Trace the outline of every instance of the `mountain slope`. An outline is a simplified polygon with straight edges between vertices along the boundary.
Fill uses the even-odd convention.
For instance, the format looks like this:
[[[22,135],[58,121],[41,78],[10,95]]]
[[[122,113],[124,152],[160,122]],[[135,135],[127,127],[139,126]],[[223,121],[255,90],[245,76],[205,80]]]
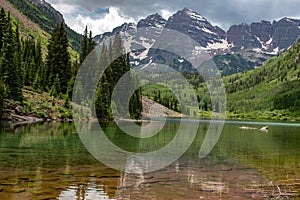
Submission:
[[[258,52],[262,52],[268,54],[275,55],[287,49],[293,45],[299,38],[300,34],[300,20],[292,19],[288,18],[284,18],[278,21],[273,21],[273,23],[267,21],[263,21],[249,24],[243,24],[231,26],[227,33],[228,42],[233,44],[235,51],[245,51],[250,50]]]
[[[300,39],[296,44],[287,51],[266,61],[263,66],[252,70],[224,77],[223,80],[225,86],[227,99],[227,117],[237,119],[281,120],[300,121]],[[197,75],[186,74],[185,78],[193,85],[197,95],[197,99],[199,103],[200,113],[194,113],[195,108],[189,107],[187,113],[191,113],[198,117],[211,117],[211,110],[218,111],[217,104],[213,105],[210,99],[210,94],[206,82]],[[172,100],[174,94],[158,85],[150,85],[143,88],[144,95],[152,99],[156,99],[160,102],[159,98],[155,98],[158,96],[169,104]],[[177,91],[182,97],[190,92],[176,79],[169,79],[168,84],[181,89]]]
[[[228,111],[235,113],[233,116],[244,117],[274,119],[295,119],[300,120],[300,43],[300,39],[295,45],[286,52],[277,57],[275,57],[269,60],[260,68],[243,73],[237,74],[224,78],[228,95]]]
[[[17,24],[19,27],[20,32],[21,36],[25,37],[31,37],[41,41],[42,45],[43,52],[46,53],[46,49],[47,41],[50,36],[47,32],[42,29],[36,24],[29,19],[18,10],[11,4],[7,1],[3,0],[0,1],[0,6],[11,13],[11,17],[15,24]]]
[[[187,8],[182,9],[184,10],[180,10],[170,17],[167,22],[165,27],[169,29],[175,30],[181,33],[185,34],[189,36],[196,41],[202,46],[200,47],[208,47],[209,44],[218,43],[223,43],[223,41],[226,37],[226,35],[225,31],[220,28],[216,26],[211,25],[211,23],[205,18],[199,14]]]
[[[133,55],[133,63],[149,64],[156,62],[163,64],[167,64],[177,69],[190,72],[190,65],[171,62],[177,58],[156,59],[164,56],[160,55],[153,55],[153,51],[149,50],[153,44],[153,39],[157,38],[164,28],[171,29],[187,35],[200,44],[196,48],[207,52],[212,55],[219,69],[223,75],[228,75],[253,69],[262,65],[264,61],[290,48],[297,40],[300,36],[300,20],[285,18],[272,22],[264,21],[247,24],[234,25],[226,32],[220,28],[211,24],[206,18],[187,8],[178,11],[167,20],[156,14],[151,15],[139,21],[137,25],[133,23],[126,23],[121,26],[117,27],[111,32],[107,32],[103,34],[99,35],[94,38],[98,44],[107,38],[119,32],[123,33],[125,40],[131,40],[136,47],[146,50]],[[139,32],[139,28],[145,28],[150,30],[144,32],[142,36]]]
[[[51,33],[58,23],[60,23],[64,21],[62,14],[61,14],[53,8],[50,4],[43,0],[6,0],[9,2],[16,8],[24,15],[26,16],[35,23],[37,24],[44,30],[48,33]],[[66,25],[66,29],[68,37],[69,38],[72,49],[78,52],[79,52],[80,48],[80,43],[82,36],[71,29]]]
[[[27,121],[30,123],[41,120],[36,118],[52,119],[72,117],[68,100],[63,100],[53,97],[47,89],[51,87],[49,84],[48,78],[45,74],[50,70],[44,64],[45,56],[47,52],[47,46],[50,35],[43,30],[36,24],[21,13],[7,1],[0,1],[2,29],[4,37],[1,38],[0,71],[0,86],[1,90],[0,95],[0,120]],[[60,42],[61,46],[66,47],[64,52],[68,51],[66,43]],[[4,14],[2,11],[2,6],[4,9]],[[59,56],[64,54],[59,53]],[[10,14],[6,11],[10,11]]]

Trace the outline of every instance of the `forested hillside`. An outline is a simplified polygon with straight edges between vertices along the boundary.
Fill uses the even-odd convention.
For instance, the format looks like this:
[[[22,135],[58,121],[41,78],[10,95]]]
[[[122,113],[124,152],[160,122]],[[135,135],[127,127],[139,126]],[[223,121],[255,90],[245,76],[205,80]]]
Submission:
[[[0,1],[0,7],[2,7],[8,12],[10,12],[10,17],[13,25],[18,25],[21,38],[22,37],[31,38],[37,41],[40,41],[41,43],[43,55],[46,53],[46,48],[49,37],[50,39],[50,34],[45,31],[39,27],[40,26],[36,24],[29,19],[24,15],[10,3],[7,1]]]
[[[0,96],[1,113],[5,109],[18,109],[18,114],[35,116],[40,117],[45,117],[45,109],[50,110],[50,103],[54,108],[59,99],[66,99],[65,108],[69,108],[69,97],[67,91],[72,87],[69,83],[72,77],[76,72],[71,70],[77,67],[75,61],[72,65],[69,50],[69,44],[63,23],[57,25],[50,38],[43,53],[42,48],[41,39],[46,39],[42,37],[33,38],[30,34],[26,36],[26,31],[20,36],[19,25],[23,27],[26,26],[20,21],[13,19],[11,14],[1,7],[0,16],[0,23],[1,27],[0,34],[0,84],[1,92]],[[29,97],[28,92],[35,94],[41,94],[46,93],[43,96],[49,92],[51,95],[52,103],[46,102],[42,99],[38,102],[33,102],[34,95],[30,98],[24,98]],[[65,110],[61,110],[61,114],[65,112]],[[35,110],[31,108],[38,106]],[[69,115],[63,117],[70,117],[70,113]]]
[[[16,7],[18,10],[32,21],[38,25],[45,31],[50,34],[51,34],[55,27],[56,27],[57,23],[61,23],[64,22],[63,16],[51,6],[51,5],[44,1],[36,0],[6,0]],[[65,24],[64,25],[65,29],[71,45],[72,49],[78,52],[80,51],[82,36],[71,29]]]
[[[293,119],[297,118],[299,121],[300,107],[300,39],[292,48],[278,56],[266,61],[264,65],[257,69],[229,76],[224,79],[228,96],[228,110],[232,113],[236,114],[233,116],[244,117],[258,118],[287,119]]]
[[[266,61],[263,66],[252,70],[223,77],[224,84],[226,89],[227,99],[227,117],[231,118],[287,120],[300,120],[300,40],[292,48],[278,56]],[[170,90],[159,85],[147,85],[143,87],[143,94],[155,101],[162,104],[171,109],[180,111],[186,113],[192,117],[210,117],[212,110],[217,111],[218,105],[212,105],[210,99],[210,95],[203,78],[199,75],[187,73],[183,73],[186,79],[193,85],[196,92],[199,104],[200,113],[194,113],[194,108],[179,104],[175,96]],[[169,84],[175,85],[178,89],[179,94],[189,99],[189,91],[181,85],[175,80],[168,80]]]

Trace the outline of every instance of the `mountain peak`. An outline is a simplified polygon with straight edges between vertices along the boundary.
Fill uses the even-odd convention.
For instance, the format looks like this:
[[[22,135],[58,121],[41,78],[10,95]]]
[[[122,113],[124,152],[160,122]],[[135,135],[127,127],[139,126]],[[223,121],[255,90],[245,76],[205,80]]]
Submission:
[[[139,28],[146,27],[152,27],[163,28],[165,25],[167,21],[160,15],[157,13],[150,15],[144,19],[141,19],[138,23],[137,27]]]
[[[120,26],[113,29],[112,33],[114,33],[114,34],[119,32],[123,32],[131,30],[135,30],[136,28],[136,24],[132,22],[133,23],[125,23]]]
[[[203,47],[207,47],[209,44],[218,43],[222,43],[222,41],[226,38],[225,33],[226,35],[225,31],[218,27],[214,26],[205,18],[198,13],[187,8],[183,8],[182,10],[177,11],[174,15],[170,17],[166,25],[166,28],[178,31],[179,32],[185,34],[189,36],[196,41],[200,43],[198,44]]]
[[[291,23],[295,24],[299,24],[300,26],[300,20],[295,19],[287,17],[286,17],[282,18],[282,19],[278,21],[278,23],[283,22]]]
[[[207,19],[203,17],[203,16],[196,12],[186,7],[184,8],[183,9],[178,11],[177,13],[181,14],[182,13],[187,16],[188,16],[192,19],[200,21],[204,21],[207,22]]]
[[[148,16],[147,18],[151,17],[159,19],[164,18],[162,16],[157,13],[155,13],[153,14]]]
[[[178,10],[186,13],[193,12],[192,10],[186,7],[182,8],[184,9]]]

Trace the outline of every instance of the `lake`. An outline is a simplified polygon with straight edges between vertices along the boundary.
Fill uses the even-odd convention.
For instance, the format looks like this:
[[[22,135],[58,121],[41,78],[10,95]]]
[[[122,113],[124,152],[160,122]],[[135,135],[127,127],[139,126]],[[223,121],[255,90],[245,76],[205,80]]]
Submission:
[[[0,200],[46,199],[73,200],[122,199],[259,199],[283,198],[299,199],[300,189],[300,124],[294,123],[255,122],[227,121],[218,142],[210,153],[205,158],[199,159],[199,151],[209,126],[209,121],[202,120],[195,139],[184,155],[168,166],[153,172],[130,174],[113,169],[103,164],[92,156],[83,144],[75,128],[74,123],[60,123],[56,122],[17,126],[6,124],[0,125]],[[152,137],[144,139],[138,139],[127,135],[118,128],[115,123],[101,123],[102,128],[109,139],[116,145],[128,151],[137,152],[146,152],[158,150],[171,142],[180,126],[178,120],[168,120],[160,133]],[[240,130],[241,125],[260,129],[264,125],[269,125],[269,132],[264,132],[257,130]],[[189,128],[185,128],[184,140],[191,138]],[[89,123],[90,128],[95,124]]]

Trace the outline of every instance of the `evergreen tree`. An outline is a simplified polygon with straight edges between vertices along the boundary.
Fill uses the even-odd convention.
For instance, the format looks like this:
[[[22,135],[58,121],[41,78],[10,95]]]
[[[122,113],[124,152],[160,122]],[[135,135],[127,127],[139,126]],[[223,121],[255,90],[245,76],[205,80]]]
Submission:
[[[64,28],[64,24],[62,23],[57,25],[51,36],[51,39],[49,40],[48,51],[46,62],[46,75],[48,78],[48,84],[51,88],[54,84],[55,80],[57,76],[60,81],[59,87],[55,89],[58,93],[66,93],[68,88],[68,83],[71,78],[71,66],[70,55],[68,49],[69,45],[68,40],[65,29]]]
[[[41,67],[43,63],[42,52],[41,42],[39,39],[35,44],[35,50],[34,48],[35,52],[35,57],[34,55],[35,59],[35,64],[37,65],[37,69]]]
[[[35,46],[34,51],[35,49],[34,59],[35,67],[33,71],[34,75],[34,79],[33,86],[35,89],[42,89],[42,90],[46,89],[46,85],[44,80],[46,80],[45,73],[45,69],[43,60],[42,56],[42,52],[41,43],[38,39],[37,43],[35,43]]]
[[[0,115],[1,115],[5,107],[4,106],[4,100],[6,97],[6,87],[3,81],[1,79],[0,81]]]
[[[81,44],[81,51],[79,59],[79,62],[75,63],[74,68],[74,72],[72,80],[74,80],[74,81],[69,83],[70,88],[69,91],[70,95],[73,88],[75,78],[77,74],[77,70],[78,70],[80,65],[81,65],[88,55],[90,59],[86,60],[85,67],[87,67],[86,72],[82,77],[78,77],[78,80],[80,80],[80,85],[81,85],[86,88],[89,88],[89,90],[83,91],[76,91],[76,93],[80,93],[84,96],[86,97],[86,103],[89,103],[91,97],[93,92],[96,90],[96,86],[92,86],[91,82],[93,82],[96,78],[98,82],[99,77],[94,76],[98,73],[94,71],[98,69],[98,57],[101,55],[96,55],[96,51],[91,51],[95,48],[95,44],[92,39],[92,35],[91,31],[89,36],[88,33],[88,28],[86,27],[85,29],[83,38]]]
[[[15,38],[19,35],[18,34],[13,32],[12,26],[13,25],[9,24],[8,30],[4,37],[3,43],[2,56],[1,76],[8,88],[7,95],[8,98],[18,101],[22,101],[23,98],[22,93],[22,88],[19,69],[19,53],[15,51],[17,51],[19,47],[19,44],[17,44],[18,39]]]
[[[129,67],[126,62],[126,57],[124,49],[122,45],[120,34],[116,34],[116,35],[114,38],[112,45],[112,49],[110,49],[112,56],[113,61],[112,59],[111,65],[113,73],[112,75],[113,77],[113,84],[115,85],[125,72],[129,71]]]
[[[141,89],[140,88],[136,90],[135,90],[130,100],[129,104],[129,108],[131,108],[131,110],[129,110],[129,115],[130,113],[131,118],[137,119],[141,117],[142,113],[143,106],[142,105]],[[130,84],[135,88],[139,83],[138,78],[133,75],[132,74],[129,81],[128,79],[129,84]],[[125,70],[125,73],[131,69],[130,63],[129,52],[126,57],[126,62],[124,72]]]
[[[84,60],[87,56],[89,52],[89,43],[88,34],[88,30],[87,26],[86,26],[83,37],[81,49],[80,58],[80,63],[83,63]]]
[[[94,49],[96,44],[95,43],[93,40],[92,31],[90,31],[88,41],[88,53],[89,53]]]
[[[32,53],[32,43],[33,43],[32,39],[25,39],[23,43],[23,53],[22,58],[23,72],[24,70],[23,77],[24,85],[29,86],[31,85],[32,81],[32,77],[34,76],[32,66],[33,68],[32,62],[34,59]]]
[[[112,73],[111,68],[112,67],[108,66],[102,75],[100,79],[99,84],[96,90],[95,103],[96,113],[98,118],[103,119],[109,119],[111,116],[111,101],[112,81]],[[103,44],[102,51],[100,57],[99,65],[103,68],[109,64],[109,55],[107,47]]]
[[[50,91],[50,95],[54,97],[58,97],[58,96],[60,92],[60,91],[57,90],[60,88],[60,81],[58,73],[55,78],[54,83],[52,86],[51,90]]]
[[[112,116],[111,105],[111,97],[110,99],[111,93],[110,88],[109,84],[110,84],[108,80],[107,79],[106,74],[104,73],[101,78],[100,85],[97,89],[95,99],[95,103],[96,113],[97,117],[101,119],[105,119],[109,120]]]
[[[17,67],[17,70],[20,83],[20,88],[24,87],[23,86],[23,77],[24,71],[22,65],[22,59],[21,61],[22,55],[22,48],[20,36],[19,30],[19,26],[17,24],[16,27],[14,34],[14,49],[15,59],[15,63]]]
[[[3,44],[3,40],[5,35],[6,34],[9,22],[5,12],[4,8],[1,8],[0,13],[0,28],[1,26],[0,31],[0,53],[2,48]]]
[[[42,58],[41,45],[39,40],[37,43],[31,38],[29,40],[28,38],[23,41],[22,66],[23,81],[24,85],[29,86],[33,86],[34,82],[37,77],[37,76],[41,76],[44,74],[39,74],[45,70],[43,70],[44,64]],[[45,78],[44,76],[41,78]],[[41,86],[41,88],[45,88],[43,87]]]
[[[68,89],[67,93],[68,97],[71,97],[73,92],[73,87],[75,82],[76,76],[80,66],[79,65],[79,61],[80,60],[76,59],[75,60],[72,64],[71,74],[72,74],[70,81],[68,83]]]
[[[105,71],[100,80],[97,90],[95,100],[95,105],[97,117],[103,119],[111,119],[112,110],[111,99],[113,90],[119,80],[125,73],[130,71],[130,63],[129,54],[125,54],[120,35],[118,33],[114,39],[109,45],[109,50],[104,44],[102,51],[99,62],[101,66],[105,67],[108,66]],[[140,89],[135,91],[130,99],[129,105],[126,105],[125,99],[123,99],[124,95],[120,94],[117,98],[113,99],[120,117],[127,117],[129,116],[136,119],[141,117],[142,107],[141,93]],[[125,85],[120,85],[120,92],[130,92],[127,88],[131,88],[138,83],[136,79],[133,75],[126,76]],[[125,106],[129,106],[129,113],[125,113]]]

